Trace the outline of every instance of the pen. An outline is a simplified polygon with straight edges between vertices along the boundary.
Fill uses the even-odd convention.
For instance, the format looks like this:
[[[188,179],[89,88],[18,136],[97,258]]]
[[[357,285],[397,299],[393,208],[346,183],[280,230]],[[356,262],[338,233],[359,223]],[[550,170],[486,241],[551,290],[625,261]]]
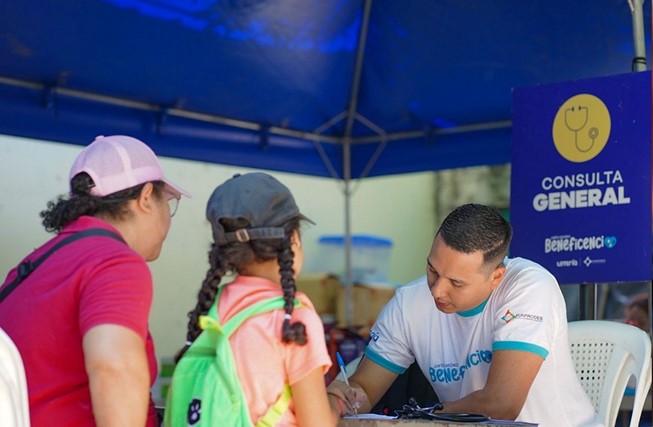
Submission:
[[[346,370],[345,364],[339,352],[336,352],[336,356],[338,364],[339,364],[340,370],[344,378],[344,382],[347,386],[351,387],[350,386]],[[353,404],[352,406],[353,408],[356,416],[358,416],[358,413],[357,408],[353,407]]]

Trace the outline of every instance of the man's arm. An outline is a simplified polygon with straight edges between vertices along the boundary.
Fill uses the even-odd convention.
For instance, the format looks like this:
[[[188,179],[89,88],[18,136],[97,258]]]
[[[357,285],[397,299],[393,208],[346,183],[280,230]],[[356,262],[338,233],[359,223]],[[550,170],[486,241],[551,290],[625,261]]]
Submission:
[[[150,377],[144,341],[139,335],[126,327],[106,324],[93,327],[84,335],[83,342],[86,369],[88,376],[95,420],[98,427],[115,426],[144,426],[146,422],[149,402]]]
[[[365,357],[363,357],[354,374],[349,379],[351,389],[341,381],[335,380],[328,386],[328,392],[330,395],[329,402],[334,410],[340,411],[338,399],[344,403],[345,407],[345,413],[352,413],[353,408],[358,406],[358,413],[368,413],[371,409],[381,398],[392,384],[398,375],[384,368]]]
[[[521,411],[533,382],[543,362],[542,357],[530,352],[513,350],[499,350],[493,352],[492,360],[487,380],[485,387],[470,394],[456,401],[444,403],[443,412],[464,413],[481,413],[495,419],[515,420]]]

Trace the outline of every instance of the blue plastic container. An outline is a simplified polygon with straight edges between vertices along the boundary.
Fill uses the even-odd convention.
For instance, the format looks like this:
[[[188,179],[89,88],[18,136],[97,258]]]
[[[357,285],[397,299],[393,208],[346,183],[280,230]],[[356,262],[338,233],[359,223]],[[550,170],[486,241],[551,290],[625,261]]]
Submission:
[[[364,284],[383,283],[389,282],[388,277],[393,241],[388,238],[378,236],[357,234],[351,236],[352,282]],[[319,260],[322,271],[338,275],[344,284],[345,278],[345,238],[341,235],[327,235],[319,237],[320,256]]]

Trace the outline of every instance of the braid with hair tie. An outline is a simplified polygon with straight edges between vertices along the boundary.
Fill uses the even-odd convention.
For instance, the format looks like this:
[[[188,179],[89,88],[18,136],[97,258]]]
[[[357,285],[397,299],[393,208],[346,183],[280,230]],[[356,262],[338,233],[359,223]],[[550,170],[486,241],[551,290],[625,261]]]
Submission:
[[[305,345],[307,341],[305,325],[300,322],[291,323],[291,316],[294,306],[294,302],[296,287],[294,277],[293,264],[294,254],[291,249],[291,240],[287,235],[282,241],[278,255],[278,261],[280,268],[281,284],[285,302],[284,309],[285,313],[282,329],[282,340],[287,343],[294,342],[300,345]]]
[[[202,284],[200,291],[198,293],[198,301],[194,309],[187,314],[189,319],[186,345],[179,351],[175,357],[175,363],[179,361],[185,352],[200,334],[202,330],[199,325],[199,317],[206,314],[214,303],[222,277],[227,273],[224,267],[224,263],[220,256],[219,248],[214,242],[209,253],[209,260],[210,268],[207,272],[206,277]]]
[[[276,259],[279,265],[285,312],[282,328],[282,341],[287,343],[292,342],[302,345],[307,344],[306,326],[300,322],[291,323],[291,316],[294,306],[296,288],[293,269],[294,259],[290,237],[285,237],[281,239],[268,239],[254,240],[247,242],[233,242],[220,246],[213,242],[209,254],[209,262],[210,266],[198,295],[198,301],[194,309],[188,313],[189,320],[185,346],[175,356],[176,364],[202,331],[199,325],[199,316],[206,315],[216,300],[221,280],[227,273],[235,273],[240,274],[240,267],[253,262],[259,262]],[[229,219],[222,222],[224,229],[229,231],[242,229],[248,224],[244,219]],[[299,227],[300,218],[295,218],[283,225],[286,236],[291,236]]]

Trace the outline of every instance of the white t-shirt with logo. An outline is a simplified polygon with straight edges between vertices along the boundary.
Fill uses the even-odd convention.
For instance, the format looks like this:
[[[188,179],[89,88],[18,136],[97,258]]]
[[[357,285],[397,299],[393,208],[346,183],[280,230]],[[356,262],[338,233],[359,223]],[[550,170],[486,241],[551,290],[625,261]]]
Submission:
[[[485,386],[493,350],[517,350],[535,353],[543,358],[544,362],[531,388],[518,420],[538,423],[542,427],[561,427],[602,426],[576,375],[568,345],[566,309],[564,300],[557,281],[546,269],[531,261],[521,258],[506,259],[506,274],[501,284],[480,307],[461,313],[446,314],[437,310],[425,276],[405,286],[398,288],[396,294],[382,310],[370,333],[371,338],[365,356],[390,371],[400,374],[416,360],[442,402],[455,401]]]

